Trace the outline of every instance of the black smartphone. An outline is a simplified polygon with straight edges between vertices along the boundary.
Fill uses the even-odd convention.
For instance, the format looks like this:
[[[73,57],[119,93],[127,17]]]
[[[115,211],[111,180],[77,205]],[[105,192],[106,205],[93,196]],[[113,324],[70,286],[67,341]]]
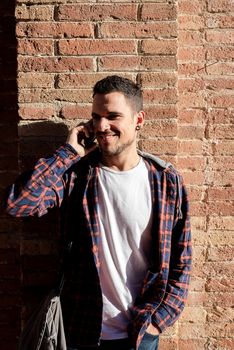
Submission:
[[[89,132],[89,137],[86,136],[84,132],[80,132],[78,135],[78,143],[82,145],[85,148],[89,148],[93,146],[96,136],[95,135],[93,132]]]

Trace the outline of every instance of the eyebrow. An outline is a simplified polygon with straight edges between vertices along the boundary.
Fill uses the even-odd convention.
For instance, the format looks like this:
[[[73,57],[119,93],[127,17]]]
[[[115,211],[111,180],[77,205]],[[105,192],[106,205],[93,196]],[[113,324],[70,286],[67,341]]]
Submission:
[[[119,112],[111,112],[107,113],[108,118],[110,115],[110,117],[113,116],[118,116],[116,115],[121,116],[123,116],[123,114]],[[102,116],[96,113],[92,112],[91,116],[94,117],[96,117],[101,118]]]

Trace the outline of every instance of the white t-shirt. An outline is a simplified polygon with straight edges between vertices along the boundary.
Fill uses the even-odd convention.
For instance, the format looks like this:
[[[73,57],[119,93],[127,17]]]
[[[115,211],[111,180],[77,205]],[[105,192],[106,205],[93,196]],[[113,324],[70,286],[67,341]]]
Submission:
[[[98,178],[98,192],[99,198],[98,217],[101,234],[99,244],[100,263],[101,262],[99,274],[103,298],[103,312],[102,339],[119,339],[127,337],[127,327],[130,317],[128,309],[132,305],[142,286],[143,280],[149,265],[149,256],[151,241],[152,215],[152,196],[150,187],[148,170],[142,158],[136,167],[127,171],[115,171],[107,167],[101,166]]]

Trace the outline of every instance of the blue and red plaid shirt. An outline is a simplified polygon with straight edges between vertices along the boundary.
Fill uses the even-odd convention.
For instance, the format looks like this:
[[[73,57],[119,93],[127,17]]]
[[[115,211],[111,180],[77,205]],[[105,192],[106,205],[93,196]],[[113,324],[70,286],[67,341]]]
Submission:
[[[65,226],[69,236],[73,243],[66,275],[66,280],[62,295],[62,300],[66,335],[69,346],[76,347],[83,345],[90,347],[98,344],[101,336],[102,310],[102,296],[98,274],[98,270],[101,263],[98,248],[100,233],[97,217],[98,197],[98,187],[97,183],[100,157],[99,151],[91,152],[88,156],[81,158],[71,146],[67,144],[58,149],[52,157],[40,159],[29,176],[22,177],[11,186],[7,200],[7,210],[11,215],[20,217],[35,215],[40,216],[46,214],[49,209],[59,205],[66,222]],[[153,218],[151,264],[142,284],[142,290],[131,309],[132,319],[129,325],[129,336],[137,350],[147,327],[151,323],[156,326],[161,332],[176,321],[184,307],[187,296],[191,267],[191,236],[187,193],[180,174],[170,165],[149,154],[139,152],[148,167],[153,200]]]

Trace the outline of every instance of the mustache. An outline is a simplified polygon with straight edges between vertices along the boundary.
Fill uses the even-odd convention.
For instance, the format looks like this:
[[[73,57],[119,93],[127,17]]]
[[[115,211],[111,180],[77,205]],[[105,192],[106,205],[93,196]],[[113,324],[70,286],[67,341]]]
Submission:
[[[118,135],[119,134],[116,130],[115,132],[111,131],[108,131],[104,132],[96,132],[96,137],[101,136],[109,136]]]

